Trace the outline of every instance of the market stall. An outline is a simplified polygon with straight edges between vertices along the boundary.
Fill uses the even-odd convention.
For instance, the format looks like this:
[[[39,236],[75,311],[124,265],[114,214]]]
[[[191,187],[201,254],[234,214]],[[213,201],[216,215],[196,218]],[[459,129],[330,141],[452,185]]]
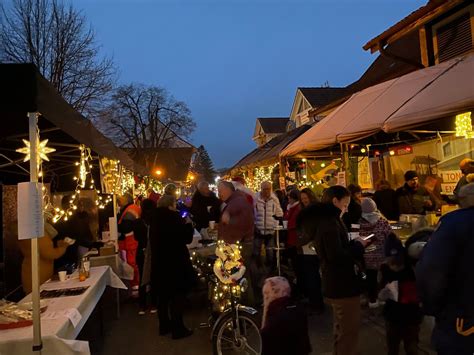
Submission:
[[[101,193],[101,177],[99,166],[99,156],[108,157],[124,168],[136,173],[147,173],[144,169],[135,163],[128,155],[100,133],[91,123],[76,111],[60,97],[52,86],[41,76],[32,64],[1,64],[0,69],[2,80],[2,92],[0,96],[0,117],[5,123],[2,130],[0,149],[3,161],[0,165],[0,178],[4,189],[2,204],[8,203],[8,208],[3,207],[3,225],[12,227],[4,235],[12,239],[31,239],[32,271],[33,328],[29,327],[30,343],[33,351],[40,351],[42,347],[41,327],[39,319],[38,239],[44,235],[44,208],[54,215],[52,222],[69,219],[77,209],[77,201],[83,193],[90,197],[98,208],[102,208],[113,199]],[[20,258],[16,255],[4,259],[2,251],[2,264],[7,275],[18,275]],[[71,191],[72,195],[65,207],[57,204],[53,206],[52,194],[56,191]],[[18,199],[16,186],[6,186],[21,183],[18,188]],[[13,227],[18,219],[18,232]],[[29,160],[29,170],[24,164]]]
[[[83,293],[73,296],[60,296],[48,299],[46,295],[42,296],[42,305],[43,311],[41,316],[43,352],[47,354],[90,354],[88,341],[75,340],[89,317],[99,301],[107,286],[119,289],[127,289],[110,267],[92,267],[91,272],[91,277],[81,283],[77,274],[73,275],[70,279],[64,282],[57,281],[51,281],[41,285],[40,292],[56,292],[60,294],[72,289],[85,289]],[[0,354],[25,354],[31,352],[32,326],[6,330],[0,330]],[[18,303],[27,307],[32,300],[31,293]]]

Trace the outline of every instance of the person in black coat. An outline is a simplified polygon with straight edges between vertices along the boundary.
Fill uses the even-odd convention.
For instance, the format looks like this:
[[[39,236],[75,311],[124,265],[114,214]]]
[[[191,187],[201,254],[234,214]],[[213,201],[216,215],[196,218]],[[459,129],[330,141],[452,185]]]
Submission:
[[[376,203],[378,208],[383,215],[389,220],[398,221],[399,217],[397,196],[395,190],[391,188],[390,183],[386,180],[382,179],[376,183],[376,191],[374,194],[373,198]]]
[[[206,182],[200,182],[197,187],[197,189],[192,198],[192,203],[190,211],[197,230],[202,234],[204,238],[207,238],[207,230],[210,221],[218,222],[220,213],[220,200],[216,196],[209,188],[209,184]]]
[[[433,331],[433,342],[439,355],[472,355],[474,351],[474,229],[474,182],[462,187],[458,195],[461,209],[448,213],[441,218],[437,228],[424,248],[416,267],[417,286],[424,313],[436,317],[436,325]]]
[[[310,206],[300,212],[301,239],[305,239],[302,243],[312,240],[320,261],[322,276],[322,286],[323,294],[331,305],[333,309],[334,325],[334,354],[352,355],[357,353],[358,334],[360,325],[360,296],[361,288],[360,281],[363,275],[362,264],[364,249],[368,242],[359,238],[355,240],[349,241],[348,232],[342,219],[342,215],[346,212],[350,201],[350,192],[343,186],[332,186],[324,192],[322,203]]]
[[[342,218],[345,224],[348,231],[350,231],[352,227],[352,224],[358,224],[362,216],[361,200],[362,198],[362,189],[359,185],[351,184],[346,188],[350,193],[350,201],[347,210],[344,214]]]
[[[176,209],[176,200],[174,196],[166,195],[160,199],[152,221],[150,241],[152,252],[152,269],[151,276],[152,284],[158,295],[158,311],[160,330],[160,335],[165,335],[171,332],[174,340],[192,335],[192,331],[186,328],[183,321],[183,312],[185,297],[196,281],[196,277],[187,247],[192,242],[194,229],[190,218],[183,219]]]

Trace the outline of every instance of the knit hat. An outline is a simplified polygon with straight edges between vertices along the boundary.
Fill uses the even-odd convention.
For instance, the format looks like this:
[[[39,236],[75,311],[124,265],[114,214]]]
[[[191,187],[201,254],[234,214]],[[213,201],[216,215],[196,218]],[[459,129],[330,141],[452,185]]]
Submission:
[[[405,180],[405,181],[409,181],[417,177],[418,177],[418,175],[416,171],[410,170],[406,172],[404,176]]]
[[[404,252],[404,248],[401,241],[400,240],[396,235],[392,234],[390,234],[385,242],[384,250],[386,258],[387,257],[399,257],[403,256]]]
[[[377,206],[375,202],[375,201],[370,198],[363,198],[361,202],[361,206],[363,214],[364,213],[371,213],[376,211],[377,210]]]
[[[463,171],[469,168],[474,166],[474,160],[469,158],[466,158],[461,161],[459,167],[460,165],[460,170]]]
[[[267,319],[268,309],[271,303],[276,300],[285,297],[291,297],[291,288],[287,279],[279,276],[274,277],[268,278],[266,279],[262,288],[263,300],[264,306],[262,322],[262,329],[267,325]]]

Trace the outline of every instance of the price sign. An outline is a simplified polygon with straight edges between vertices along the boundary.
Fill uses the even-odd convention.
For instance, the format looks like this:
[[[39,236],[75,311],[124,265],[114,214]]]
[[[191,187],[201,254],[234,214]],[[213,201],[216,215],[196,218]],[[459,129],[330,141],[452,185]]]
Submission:
[[[44,236],[43,198],[42,189],[43,184],[31,182],[18,183],[18,193],[17,197],[18,213],[18,240],[38,238]]]

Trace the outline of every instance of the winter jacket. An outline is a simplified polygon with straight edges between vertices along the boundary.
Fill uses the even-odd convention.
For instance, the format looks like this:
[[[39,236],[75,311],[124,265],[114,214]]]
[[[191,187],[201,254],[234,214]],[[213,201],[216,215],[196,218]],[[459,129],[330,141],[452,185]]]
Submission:
[[[456,185],[456,186],[453,192],[456,202],[458,199],[458,195],[460,191],[460,189],[464,186],[468,184],[467,177],[466,175],[463,175]]]
[[[396,272],[391,270],[386,264],[382,265],[381,270],[382,277],[380,287],[382,289],[389,283],[396,281],[398,282],[398,301],[390,299],[386,300],[383,313],[386,320],[397,325],[416,325],[421,323],[422,319],[422,314],[416,290],[415,274],[412,266],[407,263],[401,271]]]
[[[395,190],[391,189],[384,189],[375,192],[373,198],[376,203],[377,207],[382,214],[389,220],[398,221],[399,217],[397,196]]]
[[[474,352],[474,333],[466,337],[458,333],[456,325],[456,320],[463,320],[462,330],[460,326],[459,332],[474,327],[474,207],[452,211],[442,217],[437,228],[426,245],[417,266],[416,271],[418,291],[425,313],[436,317],[436,329],[434,334],[438,333],[469,350]]]
[[[300,213],[298,219],[298,227],[301,231],[299,243],[304,244],[312,240],[316,248],[317,255],[319,256],[321,266],[323,295],[329,298],[346,298],[356,296],[360,294],[360,278],[359,274],[364,251],[363,245],[356,241],[349,241],[348,232],[340,216],[341,212],[338,208],[331,204],[316,204],[303,209]]]
[[[366,250],[364,255],[365,265],[367,269],[378,270],[385,259],[384,247],[386,238],[392,231],[391,226],[385,218],[381,217],[374,223],[371,223],[367,220],[363,218],[360,221],[360,237],[365,237],[371,234],[375,234],[373,238],[371,238],[371,242],[370,247]]]
[[[428,211],[433,211],[436,207],[436,202],[426,189],[424,187],[420,187],[416,190],[411,189],[406,183],[405,185],[396,190],[399,212],[401,214],[424,214]],[[432,207],[425,207],[424,204],[426,200],[430,200],[432,203]]]
[[[209,196],[202,195],[199,191],[196,191],[192,198],[192,203],[190,211],[192,215],[193,221],[196,225],[196,229],[199,231],[203,228],[209,227],[209,221],[213,221],[218,222],[220,211],[220,201],[212,191]]]
[[[289,221],[288,222],[287,243],[289,247],[293,247],[297,245],[297,218],[298,215],[301,210],[301,203],[297,202],[289,208],[285,215],[285,220]]]
[[[131,203],[121,208],[118,217],[118,224],[119,240],[124,239],[127,234],[135,231],[136,227],[136,221],[140,218],[141,214],[141,210],[139,206],[133,203]]]
[[[59,247],[54,247],[52,238],[53,236],[46,233],[46,235],[38,239],[39,263],[38,262],[39,276],[39,283],[41,284],[45,282],[53,276],[53,268],[54,260],[60,258],[66,251],[67,247],[63,246]],[[26,294],[30,293],[32,289],[31,248],[31,239],[18,240],[20,250],[23,256],[21,275],[22,279],[23,289]]]
[[[220,222],[218,226],[218,238],[228,243],[232,244],[238,241],[249,241],[253,240],[254,228],[254,216],[252,207],[247,200],[246,194],[240,191],[235,191],[224,204],[221,213]],[[222,220],[222,216],[227,213],[230,217],[229,223],[224,223]]]
[[[350,231],[352,227],[352,224],[358,224],[362,214],[362,209],[360,204],[353,199],[352,198],[349,204],[347,213],[343,215],[342,219],[347,229]]]
[[[259,193],[257,195],[255,209],[255,223],[256,229],[260,234],[264,235],[273,234],[275,229],[278,225],[278,220],[273,217],[283,217],[283,212],[280,206],[280,204],[276,195],[272,194],[268,200],[264,200]]]
[[[190,290],[196,280],[187,245],[192,242],[194,229],[191,223],[186,223],[177,211],[173,211],[167,208],[161,207],[154,211],[150,232],[150,244],[152,255],[151,266],[151,282],[161,295],[165,293],[172,296],[178,293],[186,292]]]
[[[305,355],[311,353],[311,346],[308,331],[308,323],[304,308],[294,304],[289,297],[284,297],[276,300],[271,303],[268,310],[266,326],[261,330],[262,342],[262,355]]]

